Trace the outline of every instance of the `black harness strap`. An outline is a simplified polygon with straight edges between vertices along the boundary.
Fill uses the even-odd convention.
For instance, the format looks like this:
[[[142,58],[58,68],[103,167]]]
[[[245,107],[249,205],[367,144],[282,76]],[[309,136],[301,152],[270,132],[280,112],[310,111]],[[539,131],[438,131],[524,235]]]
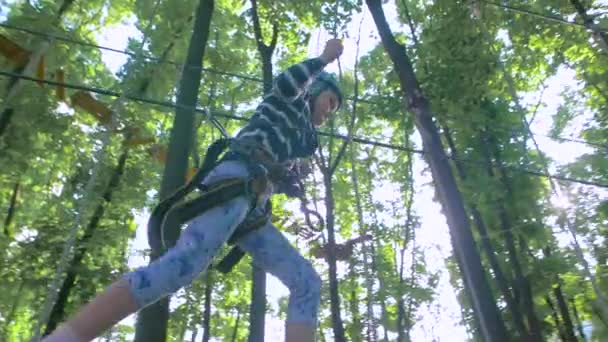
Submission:
[[[268,200],[265,208],[264,215],[258,217],[248,218],[238,226],[228,241],[228,245],[233,245],[240,239],[246,235],[263,226],[270,221],[271,215],[271,201]],[[235,265],[242,259],[246,253],[237,244],[231,248],[228,254],[225,255],[215,267],[219,271],[225,274],[230,272]]]
[[[166,249],[163,237],[163,222],[166,215],[173,206],[180,201],[197,187],[215,165],[220,154],[228,147],[229,141],[228,139],[219,139],[210,145],[208,149],[204,160],[201,167],[188,183],[178,189],[169,196],[161,201],[153,210],[149,218],[148,225],[148,231],[160,232],[162,245]]]
[[[206,186],[202,182],[208,174],[218,163],[219,156],[233,142],[229,139],[219,139],[208,148],[205,158],[200,168],[190,181],[158,204],[153,210],[148,221],[148,229],[154,231],[160,231],[162,246],[166,251],[168,247],[165,241],[176,241],[180,231],[178,227],[209,209],[219,205],[244,194],[252,197],[252,210],[256,208],[257,196],[266,189],[269,173],[267,169],[261,166],[248,155],[237,153],[239,158],[246,162],[251,175],[250,179],[236,178],[229,178]],[[227,242],[232,245],[241,238],[269,221],[271,216],[271,204],[269,199],[262,214],[250,215],[252,211],[249,212],[246,219],[239,225]],[[233,267],[246,254],[236,245],[223,260],[216,267],[223,273],[228,273]],[[178,203],[197,187],[201,191],[201,195],[191,200]],[[177,227],[174,229],[167,229],[167,227]],[[223,159],[234,159],[234,152],[229,153],[233,153],[232,158]]]
[[[167,248],[166,241],[175,241],[178,236],[168,235],[172,233],[178,234],[180,229],[169,229],[169,227],[173,228],[178,227],[198,216],[202,213],[210,209],[251,191],[250,189],[251,185],[245,179],[237,178],[232,179],[227,179],[214,184],[213,186],[208,187],[206,191],[196,198],[177,204],[168,211],[162,220],[161,225],[161,234],[164,248]]]

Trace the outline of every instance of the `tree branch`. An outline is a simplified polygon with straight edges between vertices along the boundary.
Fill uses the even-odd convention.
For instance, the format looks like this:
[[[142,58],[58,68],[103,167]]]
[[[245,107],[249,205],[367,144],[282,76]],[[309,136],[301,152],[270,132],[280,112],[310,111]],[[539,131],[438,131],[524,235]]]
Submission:
[[[272,35],[271,42],[268,48],[269,48],[270,51],[274,51],[274,50],[276,47],[278,39],[278,26],[277,22],[274,22],[273,24],[272,31]]]
[[[416,50],[420,51],[420,46],[418,38],[416,33],[415,28],[406,0],[401,0],[402,4],[404,8],[404,13],[406,17],[407,22],[410,29]]]
[[[358,33],[358,37],[357,41],[356,50],[354,70],[354,97],[352,105],[352,109],[351,118],[348,128],[348,138],[344,140],[336,157],[333,166],[330,166],[329,173],[330,177],[332,176],[337,168],[342,157],[344,156],[346,148],[352,140],[352,135],[354,134],[356,119],[356,115],[358,99],[359,89],[358,68],[358,64],[360,47],[361,29],[364,16],[362,16],[359,26]]]
[[[255,36],[256,38],[256,42],[260,51],[267,47],[264,43],[263,41],[263,37],[258,14],[257,0],[251,0],[252,8],[251,10]]]

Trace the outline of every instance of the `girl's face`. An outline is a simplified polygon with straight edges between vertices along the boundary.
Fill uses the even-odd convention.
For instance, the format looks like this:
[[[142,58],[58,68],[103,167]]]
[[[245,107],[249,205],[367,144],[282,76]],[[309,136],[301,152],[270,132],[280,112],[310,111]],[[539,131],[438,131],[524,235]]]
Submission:
[[[312,121],[315,126],[319,126],[323,124],[332,112],[336,111],[338,107],[338,97],[332,90],[326,89],[319,94],[314,100],[312,111]]]

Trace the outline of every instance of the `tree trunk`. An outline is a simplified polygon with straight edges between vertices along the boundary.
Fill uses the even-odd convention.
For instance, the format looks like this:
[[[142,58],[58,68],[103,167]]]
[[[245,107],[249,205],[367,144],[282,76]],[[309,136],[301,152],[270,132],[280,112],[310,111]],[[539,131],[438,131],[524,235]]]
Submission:
[[[367,341],[372,342],[378,342],[378,334],[377,330],[378,324],[378,320],[375,316],[373,310],[373,305],[376,301],[376,295],[373,291],[373,287],[370,287],[368,293],[368,316],[366,334],[367,332]],[[379,289],[385,288],[381,277],[377,270],[376,253],[376,249],[374,245],[374,240],[370,244],[370,254],[371,266],[369,274],[370,278],[376,276],[378,279],[379,284],[378,285]],[[380,317],[383,317],[385,311],[381,299],[380,302]],[[373,222],[374,225],[377,226],[377,222]]]
[[[368,327],[371,320],[373,320],[372,299],[373,293],[373,272],[370,272],[368,259],[369,257],[369,249],[366,241],[362,241],[363,256],[363,261],[365,281],[365,286],[367,295],[366,302],[366,319],[363,320]],[[367,226],[364,221],[361,197],[359,190],[359,183],[356,168],[355,148],[351,146],[351,175],[353,187],[355,194],[355,202],[357,213],[357,218],[361,236],[366,236],[368,232]],[[357,335],[362,339],[363,325],[359,322],[360,328]],[[369,333],[369,328],[367,329],[367,339],[370,340]]]
[[[241,314],[241,310],[239,309],[237,313],[237,316],[231,339],[231,342],[236,342],[236,339],[238,335],[238,329],[240,321]]]
[[[325,196],[326,218],[326,226],[328,235],[327,246],[328,244],[327,255],[327,260],[329,268],[329,285],[332,326],[334,334],[334,341],[341,342],[345,342],[346,341],[343,323],[341,317],[339,287],[337,276],[337,263],[335,253],[335,248],[336,244],[335,237],[335,218],[334,214],[335,210],[335,203],[331,178],[324,174]]]
[[[553,288],[553,290],[558,306],[564,327],[563,331],[567,342],[577,342],[577,339],[575,335],[574,328],[570,315],[567,304],[560,286],[559,284]]]
[[[61,19],[61,18],[63,15],[75,1],[76,0],[64,0],[61,5],[56,16],[57,20]]]
[[[349,268],[348,277],[352,288],[350,296],[350,303],[349,303],[352,320],[351,326],[349,330],[349,337],[351,341],[363,341],[362,334],[361,335],[362,329],[361,314],[359,310],[359,299],[357,295],[357,282],[356,261],[356,257],[351,257],[349,261]]]
[[[405,302],[403,298],[403,289],[405,282],[403,275],[404,269],[403,264],[404,262],[405,248],[401,248],[399,252],[400,260],[398,273],[399,275],[399,280],[397,302],[397,342],[406,342],[406,337],[410,334],[407,334],[405,329],[406,323],[405,324],[406,318]],[[407,340],[409,342],[409,336]]]
[[[581,320],[576,307],[576,303],[572,297],[569,301],[573,312],[573,315],[575,319],[577,330],[579,334],[579,335],[583,341],[587,341],[586,335],[583,328]]]
[[[14,109],[12,108],[5,108],[0,114],[0,138],[3,137],[6,132],[11,120],[14,115]]]
[[[265,291],[266,283],[266,276],[265,271],[254,265],[252,265],[252,283],[251,296],[252,300],[250,306],[250,316],[249,333],[248,342],[264,342],[266,303],[266,295]]]
[[[535,311],[533,296],[531,286],[529,279],[525,276],[520,263],[512,228],[514,225],[511,220],[503,203],[499,204],[499,219],[510,259],[512,263],[516,279],[515,283],[521,298],[521,306],[525,311],[529,327],[530,337],[533,341],[543,341],[542,330],[540,321]],[[507,196],[507,203],[514,203],[514,195],[513,188],[504,168],[502,156],[498,148],[498,143],[493,139],[484,139],[481,144],[482,148],[482,153],[486,159],[488,174],[499,179],[505,188]],[[485,147],[488,146],[492,148],[492,152],[497,164],[500,176],[496,177],[492,167],[489,155]]]
[[[608,322],[604,317],[602,312],[597,303],[597,302],[592,299],[589,298],[591,308],[593,312],[603,325],[607,328],[608,328]]]
[[[5,236],[12,238],[13,234],[11,231],[10,227],[12,223],[16,209],[17,204],[19,196],[20,189],[21,183],[17,181],[14,186],[10,201],[9,208],[7,212],[7,215],[4,222],[4,228],[3,226]]]
[[[183,68],[177,96],[177,102],[180,106],[176,109],[176,114],[170,136],[166,166],[164,172],[159,197],[163,199],[184,184],[188,165],[188,157],[193,138],[194,111],[197,101],[200,84],[202,68]],[[157,302],[141,310],[137,318],[135,338],[135,342],[164,342],[166,339],[169,314],[169,297],[165,297]],[[206,47],[214,4],[214,0],[200,0],[197,9],[185,65],[201,65]],[[149,244],[152,250],[150,263],[162,256],[163,250],[159,231],[148,231]],[[169,246],[173,245],[179,235],[179,227],[172,227],[167,232]]]
[[[482,335],[487,342],[511,341],[498,310],[482,267],[481,259],[474,241],[469,222],[464,206],[463,201],[448,163],[446,154],[443,148],[437,128],[433,120],[433,114],[428,101],[423,95],[404,47],[396,41],[386,20],[380,0],[365,0],[368,6],[375,22],[385,48],[393,62],[400,79],[401,87],[408,104],[408,110],[414,114],[415,122],[422,138],[424,149],[428,154],[427,160],[430,166],[440,201],[445,211],[453,246],[454,252],[459,260],[462,275],[465,280],[465,286],[470,287],[468,292],[473,309],[478,320]]]
[[[549,295],[545,295],[545,300],[551,311],[551,313],[552,317],[555,322],[556,328],[558,331],[558,335],[559,335],[562,342],[568,342],[567,338],[562,328],[557,310],[556,311],[555,306],[552,301]]]
[[[211,275],[211,272],[207,272],[206,277],[205,292],[204,305],[203,322],[202,327],[203,325],[203,337],[202,342],[208,342],[210,339],[210,329],[211,307],[213,283]]]
[[[188,328],[187,320],[186,320],[181,324],[177,339],[179,341],[185,341],[185,335],[186,331]]]
[[[344,140],[332,164],[333,138],[329,140],[328,157],[326,164],[320,147],[319,152],[321,159],[321,168],[325,190],[326,223],[327,235],[327,260],[329,271],[329,281],[330,303],[332,326],[334,334],[334,341],[342,342],[346,341],[343,322],[341,316],[339,285],[337,274],[337,264],[335,252],[336,245],[335,238],[335,206],[333,190],[332,177],[345,153],[350,139]],[[355,59],[354,96],[353,105],[348,128],[348,136],[350,137],[354,129],[356,117],[358,90],[359,81],[357,76],[359,45],[360,40],[358,39]],[[335,118],[332,114],[329,119],[331,132],[333,133],[335,128]],[[339,5],[336,1],[336,11]]]
[[[406,311],[405,305],[403,288],[405,283],[404,272],[404,258],[407,247],[410,241],[412,242],[411,257],[409,289],[413,289],[416,276],[416,232],[413,223],[413,218],[412,209],[414,198],[413,156],[413,153],[408,153],[407,174],[409,181],[407,185],[408,191],[408,198],[406,206],[406,221],[404,231],[404,241],[400,253],[399,283],[398,312],[398,342],[411,342],[411,329],[413,325],[412,319],[413,303],[413,296],[408,296],[408,306]],[[404,146],[409,148],[412,147],[408,133],[406,128],[404,133],[405,139]]]
[[[588,15],[586,10],[583,4],[578,0],[570,0],[570,2],[575,8],[578,14],[582,20],[584,25],[593,32],[593,38],[598,44],[604,53],[608,53],[608,34],[602,31],[599,26],[595,23],[593,18]]]
[[[111,202],[113,193],[117,188],[124,172],[128,155],[128,149],[126,146],[121,155],[109,181],[102,195],[103,201],[98,204],[86,227],[83,235],[76,244],[76,249],[70,265],[67,270],[67,274],[60,288],[57,299],[52,308],[43,336],[47,335],[54,331],[59,324],[65,320],[66,306],[71,293],[76,283],[76,279],[87,251],[89,241],[93,236],[105,212],[106,206]]]
[[[497,286],[501,292],[509,310],[512,316],[513,322],[521,338],[527,338],[528,332],[524,322],[524,318],[519,308],[509,287],[510,281],[505,274],[500,266],[495,250],[488,235],[488,230],[485,221],[475,203],[469,203],[470,209],[473,220],[480,236],[481,245],[496,279]],[[468,178],[463,163],[460,159],[460,154],[451,135],[449,128],[443,123],[443,129],[444,135],[453,156],[455,168],[462,181],[466,182]],[[539,341],[533,339],[531,341]]]
[[[252,263],[252,284],[250,312],[249,337],[248,342],[264,342],[266,303],[266,272]],[[273,78],[272,71],[272,56],[276,47],[278,36],[278,27],[276,23],[273,25],[271,41],[269,45],[265,45],[258,14],[257,0],[251,0],[252,8],[252,18],[256,43],[262,64],[263,82],[263,90],[264,96],[271,91]]]
[[[405,330],[405,337],[407,342],[411,342],[411,331],[414,324],[413,319],[413,307],[414,303],[413,296],[409,296],[408,301],[408,306],[406,312],[404,307],[403,309],[405,312],[404,320]],[[410,269],[410,288],[413,288],[416,277],[417,269],[417,263],[415,258],[416,250],[416,242],[415,238],[416,234],[414,229],[412,229],[411,237],[412,241],[412,250],[411,254],[412,258],[412,263]]]

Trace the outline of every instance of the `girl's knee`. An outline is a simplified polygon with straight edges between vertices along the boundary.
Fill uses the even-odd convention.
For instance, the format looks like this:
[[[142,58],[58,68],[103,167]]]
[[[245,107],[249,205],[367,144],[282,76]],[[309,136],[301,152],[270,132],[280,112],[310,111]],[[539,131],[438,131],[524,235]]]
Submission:
[[[149,265],[138,269],[125,275],[124,278],[128,282],[131,293],[135,298],[139,308],[144,307],[153,303],[165,296],[176,292],[181,288],[189,284],[201,270],[199,266],[202,264],[194,253],[193,246],[180,246],[179,253],[175,250],[170,251],[162,257]]]
[[[320,301],[322,282],[321,278],[308,261],[298,271],[299,277],[290,288],[290,299],[288,309],[288,316],[287,320],[291,322],[302,322],[312,324],[316,324],[316,322]]]
[[[295,299],[302,302],[315,303],[319,302],[321,295],[321,289],[322,283],[321,278],[310,262],[306,261],[299,269],[295,270],[299,276],[297,278],[290,288],[291,294]]]
[[[307,287],[311,294],[311,297],[318,299],[320,298],[322,283],[321,277],[311,265],[310,267],[310,271],[307,273],[305,282]]]

